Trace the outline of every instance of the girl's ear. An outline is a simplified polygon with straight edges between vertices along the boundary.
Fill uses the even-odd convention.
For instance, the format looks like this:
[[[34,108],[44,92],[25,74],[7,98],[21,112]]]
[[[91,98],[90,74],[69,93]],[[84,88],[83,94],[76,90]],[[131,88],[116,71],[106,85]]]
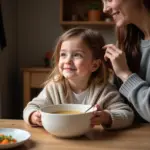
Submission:
[[[92,70],[92,72],[94,72],[99,68],[101,64],[101,60],[99,59],[97,59],[93,61]]]

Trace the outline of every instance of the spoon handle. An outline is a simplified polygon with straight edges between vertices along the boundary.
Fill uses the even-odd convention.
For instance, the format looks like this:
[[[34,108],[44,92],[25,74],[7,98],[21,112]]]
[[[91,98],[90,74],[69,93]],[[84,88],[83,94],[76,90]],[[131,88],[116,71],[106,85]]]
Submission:
[[[91,105],[85,112],[85,113],[91,109],[95,104],[93,105]]]

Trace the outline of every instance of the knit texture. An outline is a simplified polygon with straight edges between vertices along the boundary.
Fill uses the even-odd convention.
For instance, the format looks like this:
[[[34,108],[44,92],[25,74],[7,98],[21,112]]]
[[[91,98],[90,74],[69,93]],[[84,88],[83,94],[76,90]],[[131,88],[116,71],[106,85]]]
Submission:
[[[89,88],[89,92],[85,101],[84,100],[84,104],[91,104],[91,105],[95,104],[99,104],[101,108],[107,110],[110,114],[112,118],[112,126],[109,128],[114,129],[123,128],[127,127],[132,124],[134,116],[132,109],[126,104],[124,103],[122,98],[119,93],[115,88],[115,87],[109,84],[105,85],[103,84],[100,86],[92,84]],[[30,115],[35,111],[37,111],[41,108],[48,105],[52,105],[70,103],[74,103],[73,96],[73,94],[71,90],[69,90],[69,96],[67,100],[64,94],[64,88],[62,84],[61,83],[57,83],[51,82],[43,89],[39,95],[30,102],[27,105],[23,112],[23,117],[25,121],[29,124],[30,124],[29,119]]]
[[[138,74],[138,75],[134,73],[127,79],[127,81],[122,84],[119,90],[121,94],[127,98],[130,103],[132,103],[132,104],[136,110],[141,116],[142,117],[149,122],[150,122],[150,40],[142,40],[141,43],[141,52],[142,58],[141,56],[140,70]]]

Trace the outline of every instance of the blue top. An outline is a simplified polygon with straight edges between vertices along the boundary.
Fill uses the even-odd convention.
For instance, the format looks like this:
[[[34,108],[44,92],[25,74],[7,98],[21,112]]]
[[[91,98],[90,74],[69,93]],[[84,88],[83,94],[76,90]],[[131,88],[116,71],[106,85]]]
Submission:
[[[150,40],[142,40],[141,43],[140,48],[141,54],[140,71],[138,76],[136,73],[134,73],[129,77],[127,81],[122,84],[119,90],[121,94],[125,96],[128,100],[128,101],[132,103],[132,104],[136,110],[141,116],[143,118],[149,122],[150,122]]]

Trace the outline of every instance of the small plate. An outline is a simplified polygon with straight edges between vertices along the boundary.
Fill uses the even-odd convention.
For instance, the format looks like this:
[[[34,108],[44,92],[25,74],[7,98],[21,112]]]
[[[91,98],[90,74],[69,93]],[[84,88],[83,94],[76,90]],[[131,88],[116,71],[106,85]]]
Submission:
[[[9,128],[0,128],[0,133],[6,135],[10,136],[8,135],[10,135],[15,139],[18,141],[16,143],[4,144],[5,145],[1,144],[0,145],[0,149],[6,149],[16,147],[22,144],[26,141],[31,137],[31,134],[27,131],[21,129]]]

